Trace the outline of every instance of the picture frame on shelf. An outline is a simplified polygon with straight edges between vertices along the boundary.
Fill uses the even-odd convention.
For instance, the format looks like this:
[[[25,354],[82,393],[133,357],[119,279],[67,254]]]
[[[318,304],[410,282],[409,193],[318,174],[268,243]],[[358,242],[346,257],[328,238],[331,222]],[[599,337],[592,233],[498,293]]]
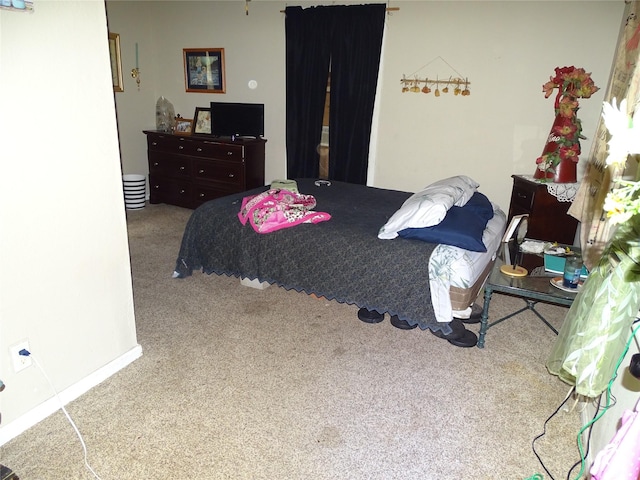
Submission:
[[[186,92],[209,93],[225,93],[226,86],[225,77],[225,69],[224,48],[203,48],[199,49],[191,48],[185,48],[183,52],[185,83]]]
[[[204,134],[211,135],[211,109],[202,107],[196,107],[193,123],[192,133],[197,134]]]
[[[193,128],[193,119],[189,119],[178,117],[175,124],[174,133],[178,135],[191,135]]]
[[[108,34],[109,50],[111,67],[113,91],[116,92],[123,92],[124,90],[121,59],[120,36],[118,33],[109,32]]]
[[[509,242],[514,236],[516,233],[516,238],[521,244],[524,239],[528,226],[528,220],[529,214],[520,214],[518,215],[514,215],[506,229],[502,239],[502,243]]]

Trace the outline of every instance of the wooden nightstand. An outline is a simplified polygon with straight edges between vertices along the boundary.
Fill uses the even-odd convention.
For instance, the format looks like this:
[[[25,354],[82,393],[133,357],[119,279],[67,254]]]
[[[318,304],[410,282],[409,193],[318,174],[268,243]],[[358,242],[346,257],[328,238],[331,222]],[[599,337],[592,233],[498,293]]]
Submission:
[[[527,238],[561,243],[573,246],[578,223],[577,219],[567,214],[567,211],[571,205],[571,201],[561,201],[555,196],[549,193],[547,184],[535,181],[532,176],[512,175],[513,185],[507,224],[514,215],[529,214]],[[571,187],[576,186],[570,183]]]

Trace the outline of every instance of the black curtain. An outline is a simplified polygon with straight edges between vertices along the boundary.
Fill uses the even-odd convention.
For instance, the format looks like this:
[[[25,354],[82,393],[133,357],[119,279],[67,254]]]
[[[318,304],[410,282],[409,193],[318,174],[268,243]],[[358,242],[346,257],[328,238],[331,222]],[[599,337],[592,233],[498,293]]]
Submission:
[[[330,44],[328,40],[331,30],[330,12],[326,7],[312,7],[304,10],[300,7],[287,7],[285,24],[286,38],[286,136],[287,158],[287,177],[292,179],[297,178],[317,178],[319,174],[318,156],[317,147],[320,143],[323,115],[330,58]]]
[[[286,114],[287,174],[289,178],[306,177],[316,178],[319,173],[317,147],[320,141],[326,91],[326,82],[331,64],[330,153],[329,178],[352,183],[366,184],[371,127],[378,73],[386,8],[384,4],[366,5],[315,7],[310,8],[290,7],[286,8],[286,87],[287,101]]]

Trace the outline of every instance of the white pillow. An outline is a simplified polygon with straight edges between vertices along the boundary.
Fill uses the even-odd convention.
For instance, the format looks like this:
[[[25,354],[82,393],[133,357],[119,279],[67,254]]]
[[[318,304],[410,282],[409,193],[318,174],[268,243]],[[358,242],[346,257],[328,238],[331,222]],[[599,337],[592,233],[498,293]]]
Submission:
[[[398,237],[398,232],[406,228],[421,228],[436,225],[442,221],[451,206],[464,206],[477,190],[479,184],[468,176],[460,175],[435,182],[409,197],[380,230],[378,235],[379,239],[392,239]]]

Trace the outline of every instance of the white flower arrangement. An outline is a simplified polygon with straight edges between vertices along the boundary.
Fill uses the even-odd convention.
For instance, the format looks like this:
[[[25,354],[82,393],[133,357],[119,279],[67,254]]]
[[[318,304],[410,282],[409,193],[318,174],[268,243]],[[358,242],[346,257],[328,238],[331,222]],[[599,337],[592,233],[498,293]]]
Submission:
[[[622,100],[618,109],[615,97],[611,104],[604,102],[602,115],[606,126],[611,136],[608,142],[608,155],[606,161],[607,166],[624,167],[629,155],[640,154],[640,113],[637,109],[632,117],[627,114],[627,99]],[[640,182],[618,180],[619,186],[608,193],[602,207],[613,224],[620,224],[626,222],[633,216],[640,213]]]

